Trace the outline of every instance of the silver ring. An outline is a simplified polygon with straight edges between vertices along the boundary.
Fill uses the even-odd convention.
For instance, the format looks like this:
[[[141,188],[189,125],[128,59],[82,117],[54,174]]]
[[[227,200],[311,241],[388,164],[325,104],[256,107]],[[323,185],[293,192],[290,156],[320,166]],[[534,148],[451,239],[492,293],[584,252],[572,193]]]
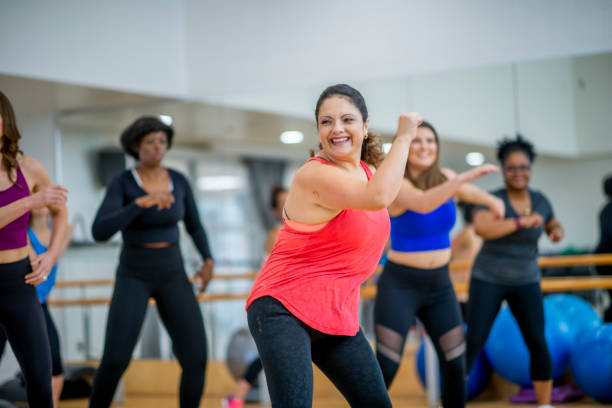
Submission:
[[[42,278],[44,282],[45,281],[47,280],[47,276],[43,276]]]

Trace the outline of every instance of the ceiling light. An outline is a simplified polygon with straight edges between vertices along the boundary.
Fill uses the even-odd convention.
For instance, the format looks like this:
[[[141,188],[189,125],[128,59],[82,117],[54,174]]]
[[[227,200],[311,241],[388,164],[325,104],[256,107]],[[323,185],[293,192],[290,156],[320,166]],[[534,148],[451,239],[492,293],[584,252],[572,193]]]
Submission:
[[[383,143],[382,147],[384,154],[388,154],[391,148],[392,144],[393,143]]]
[[[467,154],[465,159],[467,163],[468,164],[472,166],[478,166],[483,164],[484,162],[484,156],[482,153],[478,152],[471,152]]]
[[[159,120],[160,118],[161,122],[168,126],[171,126],[173,123],[173,117],[169,115],[159,115]]]
[[[286,131],[281,133],[280,138],[281,142],[285,144],[297,144],[302,142],[304,137],[304,134],[300,131]]]

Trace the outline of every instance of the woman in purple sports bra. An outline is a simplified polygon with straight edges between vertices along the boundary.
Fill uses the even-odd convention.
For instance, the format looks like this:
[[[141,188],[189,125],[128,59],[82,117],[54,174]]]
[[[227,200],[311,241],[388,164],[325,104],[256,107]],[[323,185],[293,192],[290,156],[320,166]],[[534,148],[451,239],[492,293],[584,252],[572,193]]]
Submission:
[[[30,407],[53,408],[51,381],[51,359],[43,313],[35,291],[35,286],[45,281],[61,251],[61,239],[67,225],[67,211],[65,206],[67,191],[63,186],[51,185],[49,175],[37,159],[23,155],[18,144],[20,137],[11,103],[4,94],[0,91],[0,151],[1,155],[0,170],[0,327],[4,329],[25,377],[28,403]],[[28,258],[27,230],[30,210],[47,206],[51,212],[52,232],[48,251],[34,260]]]

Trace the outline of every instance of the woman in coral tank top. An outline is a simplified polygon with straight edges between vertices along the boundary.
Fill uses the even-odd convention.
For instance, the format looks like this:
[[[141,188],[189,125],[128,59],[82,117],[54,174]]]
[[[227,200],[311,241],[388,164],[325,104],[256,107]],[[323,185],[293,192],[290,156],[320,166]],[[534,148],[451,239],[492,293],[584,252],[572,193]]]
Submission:
[[[422,118],[416,113],[400,115],[397,136],[387,157],[374,174],[374,168],[382,155],[378,138],[368,138],[369,119],[364,99],[358,91],[345,84],[330,86],[320,96],[315,110],[321,150],[298,170],[292,183],[283,213],[285,224],[280,230],[278,240],[254,285],[247,303],[249,327],[257,345],[266,376],[273,407],[312,407],[313,380],[312,361],[318,366],[343,394],[352,407],[390,407],[391,403],[373,351],[358,325],[359,287],[374,271],[389,235],[389,218],[386,208],[394,199],[399,191],[411,141]]]

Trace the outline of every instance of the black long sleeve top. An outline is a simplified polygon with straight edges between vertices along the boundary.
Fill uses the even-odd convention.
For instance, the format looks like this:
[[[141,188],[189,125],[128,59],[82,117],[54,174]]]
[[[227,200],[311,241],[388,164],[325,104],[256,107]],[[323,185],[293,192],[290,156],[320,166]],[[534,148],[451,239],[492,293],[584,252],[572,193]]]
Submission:
[[[92,226],[92,233],[95,241],[105,241],[111,238],[117,231],[121,231],[124,244],[136,244],[166,242],[176,243],[179,239],[178,222],[182,220],[186,228],[203,259],[212,258],[205,231],[201,223],[192,190],[185,176],[174,170],[168,169],[175,201],[170,208],[158,210],[156,206],[148,208],[141,208],[134,201],[147,194],[139,184],[130,170],[124,172],[114,178],[107,190],[103,201],[98,211]]]

